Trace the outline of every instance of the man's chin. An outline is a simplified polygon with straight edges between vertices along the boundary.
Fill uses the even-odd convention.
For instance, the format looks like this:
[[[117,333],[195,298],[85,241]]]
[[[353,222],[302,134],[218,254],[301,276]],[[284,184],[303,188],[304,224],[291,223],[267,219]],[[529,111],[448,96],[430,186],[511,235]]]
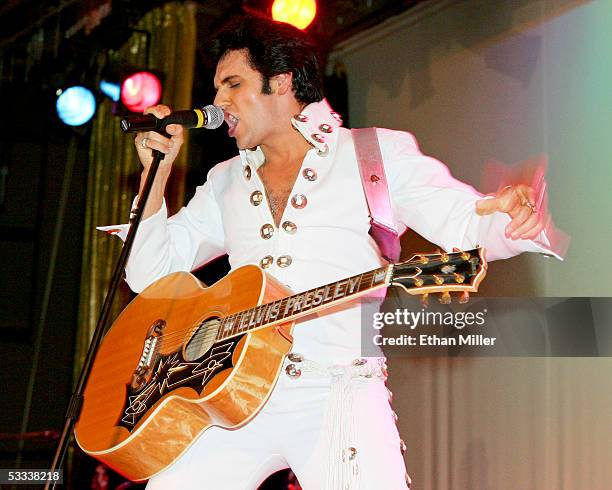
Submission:
[[[236,146],[237,146],[239,150],[241,150],[245,149],[246,145],[244,144],[243,140],[237,137],[235,136],[237,135],[233,135],[232,138],[234,138]]]
[[[258,145],[254,144],[249,144],[249,142],[243,141],[236,139],[236,145],[239,150],[254,150],[256,149]]]

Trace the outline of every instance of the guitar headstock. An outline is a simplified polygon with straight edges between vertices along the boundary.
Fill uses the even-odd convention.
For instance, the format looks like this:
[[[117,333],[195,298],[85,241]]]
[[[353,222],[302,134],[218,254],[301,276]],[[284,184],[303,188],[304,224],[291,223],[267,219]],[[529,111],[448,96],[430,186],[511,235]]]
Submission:
[[[451,253],[423,253],[413,255],[409,260],[393,265],[393,270],[390,285],[399,286],[406,290],[410,295],[423,295],[423,300],[425,304],[430,293],[441,293],[440,303],[450,303],[451,299],[450,293],[454,291],[461,292],[459,302],[467,302],[470,292],[476,292],[480,283],[485,277],[487,268],[484,249],[480,247],[469,251],[455,251]]]

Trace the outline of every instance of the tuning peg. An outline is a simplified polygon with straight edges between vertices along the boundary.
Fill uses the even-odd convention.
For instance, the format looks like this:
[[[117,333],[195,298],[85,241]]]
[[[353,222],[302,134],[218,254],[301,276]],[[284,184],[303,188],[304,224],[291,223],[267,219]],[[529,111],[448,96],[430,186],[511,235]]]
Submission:
[[[467,291],[463,291],[459,298],[459,303],[464,304],[468,302],[469,300],[469,292]]]
[[[451,302],[451,297],[450,292],[446,291],[442,293],[441,294],[438,300],[442,304],[450,304]]]
[[[427,293],[421,294],[420,301],[423,308],[428,308],[429,306],[429,294]]]
[[[422,279],[418,278],[413,278],[414,284],[417,287],[422,287],[424,283],[424,281]]]
[[[446,263],[450,261],[448,254],[444,253],[442,253],[441,252],[440,257],[441,262]]]
[[[441,277],[437,275],[433,275],[433,279],[434,281],[437,285],[441,285],[444,284],[444,278]]]
[[[462,259],[466,261],[468,261],[470,259],[471,255],[467,252],[462,252],[461,255]]]
[[[465,280],[465,276],[462,274],[458,273],[454,273],[455,281],[459,284],[463,283]]]
[[[419,262],[422,264],[428,264],[429,260],[429,258],[423,255],[419,256]]]

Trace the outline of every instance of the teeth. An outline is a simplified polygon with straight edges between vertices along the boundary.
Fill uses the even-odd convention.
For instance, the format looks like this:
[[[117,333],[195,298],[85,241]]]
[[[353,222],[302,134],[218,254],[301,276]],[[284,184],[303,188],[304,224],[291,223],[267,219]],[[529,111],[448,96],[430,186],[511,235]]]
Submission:
[[[238,121],[238,119],[234,116],[230,114],[229,117],[230,121],[233,123],[237,123]]]

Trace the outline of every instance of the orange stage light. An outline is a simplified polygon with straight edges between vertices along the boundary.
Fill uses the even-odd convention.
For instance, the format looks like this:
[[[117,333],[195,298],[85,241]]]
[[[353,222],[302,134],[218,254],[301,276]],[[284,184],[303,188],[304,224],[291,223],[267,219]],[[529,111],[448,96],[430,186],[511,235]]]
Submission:
[[[317,8],[315,0],[275,0],[272,7],[272,16],[274,20],[289,23],[302,30],[309,26],[315,17]]]

